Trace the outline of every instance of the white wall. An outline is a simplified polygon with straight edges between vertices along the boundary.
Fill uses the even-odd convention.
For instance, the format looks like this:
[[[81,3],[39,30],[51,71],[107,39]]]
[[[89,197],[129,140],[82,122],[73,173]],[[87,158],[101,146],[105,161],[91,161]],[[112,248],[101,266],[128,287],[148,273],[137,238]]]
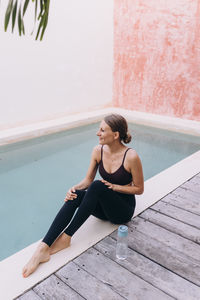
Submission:
[[[51,1],[49,22],[43,42],[35,41],[33,36],[29,34],[32,30],[32,25],[27,28],[25,37],[20,38],[17,33],[17,29],[14,35],[9,32],[3,33],[3,14],[5,10],[3,7],[7,4],[8,0],[3,0],[0,19],[0,129],[3,129],[66,115],[72,112],[80,112],[107,105],[112,102],[112,74],[113,52],[113,0],[67,0]],[[31,12],[30,6],[25,24],[31,23],[32,19]],[[31,1],[29,6],[33,5]]]

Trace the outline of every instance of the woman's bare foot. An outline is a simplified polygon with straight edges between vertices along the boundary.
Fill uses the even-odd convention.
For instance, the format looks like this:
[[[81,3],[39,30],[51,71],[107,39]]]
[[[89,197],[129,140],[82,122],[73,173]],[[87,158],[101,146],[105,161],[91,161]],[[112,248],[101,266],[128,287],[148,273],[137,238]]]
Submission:
[[[50,249],[48,245],[43,242],[41,242],[30,260],[29,261],[25,266],[23,269],[22,273],[23,277],[27,277],[36,270],[39,264],[45,262],[47,262],[50,258]]]
[[[55,241],[51,246],[50,249],[50,254],[53,254],[70,246],[71,240],[71,236],[68,235],[64,233],[62,233]]]

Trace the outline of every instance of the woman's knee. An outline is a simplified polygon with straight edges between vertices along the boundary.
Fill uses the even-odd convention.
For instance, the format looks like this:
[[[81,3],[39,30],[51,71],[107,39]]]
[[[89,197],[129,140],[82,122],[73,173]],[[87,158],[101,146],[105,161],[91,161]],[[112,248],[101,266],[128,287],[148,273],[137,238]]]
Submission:
[[[69,205],[76,206],[78,207],[82,201],[83,198],[86,192],[87,191],[80,190],[76,190],[76,192],[75,192],[77,196],[77,197],[72,200],[68,200],[65,204]]]
[[[90,190],[99,191],[103,191],[104,190],[106,186],[105,185],[102,181],[98,180],[94,180],[96,181],[93,181],[91,185],[89,187]]]
[[[76,193],[77,197],[82,197],[80,198],[84,197],[84,196],[86,192],[85,190],[75,190],[75,195]]]

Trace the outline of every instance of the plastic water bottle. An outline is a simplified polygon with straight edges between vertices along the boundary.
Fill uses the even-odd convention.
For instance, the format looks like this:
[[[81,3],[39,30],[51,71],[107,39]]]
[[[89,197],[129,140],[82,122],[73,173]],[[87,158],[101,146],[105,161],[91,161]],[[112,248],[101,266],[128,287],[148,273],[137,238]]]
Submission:
[[[128,227],[124,225],[120,225],[118,228],[117,242],[116,251],[116,256],[118,259],[123,260],[127,258],[128,250]]]

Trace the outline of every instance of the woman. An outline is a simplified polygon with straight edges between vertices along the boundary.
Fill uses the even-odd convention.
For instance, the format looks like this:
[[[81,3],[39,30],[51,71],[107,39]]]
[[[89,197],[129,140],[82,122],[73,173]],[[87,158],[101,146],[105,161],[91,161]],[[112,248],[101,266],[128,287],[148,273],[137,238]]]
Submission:
[[[131,140],[131,136],[128,132],[128,128],[126,120],[120,115],[116,114],[112,114],[105,117],[101,123],[97,135],[99,138],[99,145],[94,147],[88,171],[85,178],[78,184],[69,189],[66,196],[64,205],[58,213],[45,237],[38,247],[30,260],[23,270],[22,275],[26,277],[33,273],[41,262],[45,262],[50,259],[50,255],[70,246],[71,238],[74,234],[91,214],[101,219],[108,220],[115,224],[121,224],[130,221],[133,215],[135,207],[135,194],[142,194],[144,185],[143,174],[141,162],[135,150],[126,147],[123,143],[129,143]],[[103,179],[94,181],[97,169]],[[78,209],[73,219],[72,218],[77,208]]]

